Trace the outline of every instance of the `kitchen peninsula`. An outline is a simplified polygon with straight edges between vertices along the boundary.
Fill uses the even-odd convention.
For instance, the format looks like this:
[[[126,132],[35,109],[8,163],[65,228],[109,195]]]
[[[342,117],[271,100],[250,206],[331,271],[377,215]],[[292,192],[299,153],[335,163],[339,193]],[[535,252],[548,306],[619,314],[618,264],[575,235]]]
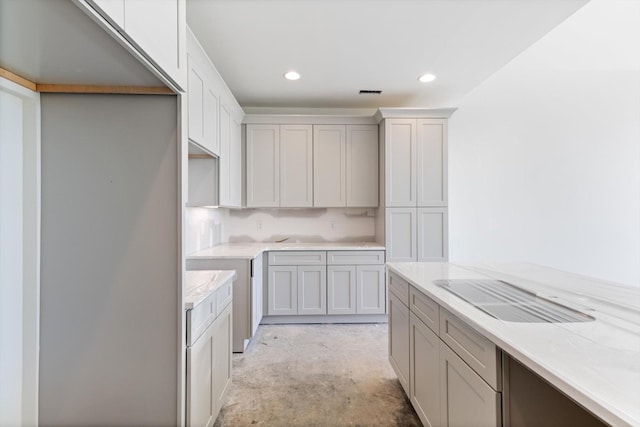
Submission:
[[[476,423],[510,425],[530,420],[532,416],[544,417],[545,422],[566,410],[574,425],[601,425],[601,420],[608,424],[625,426],[640,425],[640,293],[638,289],[529,264],[461,265],[449,263],[388,263],[389,275],[390,361],[423,422],[447,425],[453,417],[475,417]],[[486,304],[486,298],[492,298],[499,292],[478,292],[471,298],[459,293],[463,299],[446,288],[464,281],[499,283],[526,294],[537,303],[571,311],[583,317],[583,321],[555,319],[551,321],[507,321],[486,313],[501,304]],[[513,309],[517,303],[502,303],[502,308]],[[556,412],[555,402],[566,400]],[[425,378],[433,380],[426,385]]]

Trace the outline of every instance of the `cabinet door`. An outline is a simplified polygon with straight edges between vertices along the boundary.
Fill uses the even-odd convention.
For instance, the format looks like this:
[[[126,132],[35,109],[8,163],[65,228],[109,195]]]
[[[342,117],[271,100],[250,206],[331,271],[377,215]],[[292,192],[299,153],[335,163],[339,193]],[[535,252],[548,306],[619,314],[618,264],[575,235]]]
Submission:
[[[125,32],[132,42],[140,47],[144,53],[181,87],[183,87],[186,79],[186,64],[181,63],[180,49],[184,49],[184,38],[186,28],[180,28],[182,15],[186,13],[186,0],[125,0],[124,25]]]
[[[280,153],[280,140],[279,125],[250,125],[246,126],[246,174],[247,178],[246,189],[247,207],[278,207],[280,202],[279,186],[280,176],[280,163],[279,159]]]
[[[313,150],[312,125],[280,125],[280,207],[311,207],[313,203]]]
[[[417,244],[416,239],[418,235],[417,230],[417,208],[387,208],[385,218],[385,241],[387,262],[395,262],[416,261],[417,257]]]
[[[379,167],[378,160],[378,125],[347,125],[346,154],[346,206],[351,207],[378,207],[378,200]]]
[[[230,154],[230,202],[229,206],[239,208],[242,206],[242,148],[241,125],[240,121],[232,117],[230,125],[231,129]]]
[[[440,338],[414,314],[410,312],[410,370],[411,374],[410,399],[423,424],[432,427],[440,426],[440,418],[441,412],[440,403],[440,352]]]
[[[294,315],[298,314],[298,294],[297,296],[298,289],[297,282],[298,278],[296,266],[270,266],[268,270],[269,271],[268,284],[268,315]]]
[[[501,405],[500,394],[494,390],[443,342],[440,346],[440,372],[441,426],[464,426],[495,427],[501,425]]]
[[[418,121],[416,145],[417,165],[416,170],[417,176],[418,206],[447,206],[447,121],[440,119],[422,119]]]
[[[212,404],[214,411],[213,422],[216,418],[223,405],[231,383],[232,367],[232,310],[230,304],[218,317],[212,326],[213,342],[216,344],[213,346],[212,389]]]
[[[447,208],[418,208],[417,212],[418,262],[433,261],[446,261],[448,257]]]
[[[221,102],[220,107],[220,146],[219,169],[219,202],[220,206],[231,206],[230,194],[231,192],[230,176],[231,160],[231,115],[226,105]]]
[[[386,291],[384,269],[384,265],[365,265],[356,267],[356,284],[357,290],[356,294],[357,308],[356,310],[357,314],[384,314],[386,307]]]
[[[297,313],[302,315],[327,314],[327,307],[326,303],[327,299],[326,288],[327,288],[326,269],[324,266],[298,266],[298,291],[297,295],[298,299],[297,304],[298,308]]]
[[[90,4],[92,4],[101,14],[104,17],[109,21],[118,29],[124,29],[125,4],[125,0],[88,0]]]
[[[405,207],[416,206],[416,198],[417,194],[416,185],[416,119],[386,119],[385,124],[385,141],[386,207]]]
[[[218,92],[207,81],[203,93],[203,146],[216,155],[220,155],[219,127],[219,97]]]
[[[186,420],[187,426],[212,426],[215,420],[216,408],[213,402],[213,361],[215,345],[214,344],[213,328],[209,327],[200,338],[196,341],[192,347],[188,347],[186,356],[187,382]]]
[[[204,104],[205,78],[202,71],[198,66],[197,61],[192,54],[188,54],[188,70],[189,68],[188,78],[188,136],[190,140],[204,146]]]
[[[410,324],[408,307],[401,302],[393,293],[388,293],[389,307],[389,361],[397,376],[406,394],[410,396],[410,361],[409,352],[410,348],[409,335],[409,328]]]
[[[356,314],[356,295],[357,291],[356,280],[356,266],[340,265],[338,266],[327,266],[327,272],[328,314]]]
[[[346,146],[345,125],[314,125],[313,130],[313,191],[314,207],[346,207]]]
[[[254,336],[263,316],[263,261],[262,254],[251,261],[251,271],[252,275],[251,280],[251,335]]]
[[[435,206],[447,206],[447,121],[442,119],[419,119],[417,123],[417,165],[416,169],[417,177],[417,204],[424,207]]]

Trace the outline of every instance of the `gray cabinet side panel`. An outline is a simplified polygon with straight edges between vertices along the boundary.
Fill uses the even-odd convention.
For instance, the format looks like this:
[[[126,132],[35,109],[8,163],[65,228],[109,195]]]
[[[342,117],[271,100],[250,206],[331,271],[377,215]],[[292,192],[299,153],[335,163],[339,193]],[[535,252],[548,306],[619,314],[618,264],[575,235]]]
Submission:
[[[174,425],[177,419],[179,334],[181,306],[180,285],[178,194],[177,98],[172,96],[78,95],[42,94],[42,224],[41,319],[39,413],[41,425]]]

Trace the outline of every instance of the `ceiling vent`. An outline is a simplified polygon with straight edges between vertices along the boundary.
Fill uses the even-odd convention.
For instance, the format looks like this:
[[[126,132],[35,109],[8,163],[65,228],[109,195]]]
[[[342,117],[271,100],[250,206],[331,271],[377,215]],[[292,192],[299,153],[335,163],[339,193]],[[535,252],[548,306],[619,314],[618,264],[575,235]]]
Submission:
[[[360,89],[359,94],[374,94],[378,95],[382,93],[382,91],[380,90],[361,90]]]

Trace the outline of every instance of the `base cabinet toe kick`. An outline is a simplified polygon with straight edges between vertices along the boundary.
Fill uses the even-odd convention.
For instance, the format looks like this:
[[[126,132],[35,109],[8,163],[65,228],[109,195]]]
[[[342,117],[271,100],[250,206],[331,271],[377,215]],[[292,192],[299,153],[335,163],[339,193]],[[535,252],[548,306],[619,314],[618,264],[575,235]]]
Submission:
[[[566,396],[457,317],[390,270],[388,277],[389,325],[389,361],[412,405],[425,426],[602,426],[608,425]]]

